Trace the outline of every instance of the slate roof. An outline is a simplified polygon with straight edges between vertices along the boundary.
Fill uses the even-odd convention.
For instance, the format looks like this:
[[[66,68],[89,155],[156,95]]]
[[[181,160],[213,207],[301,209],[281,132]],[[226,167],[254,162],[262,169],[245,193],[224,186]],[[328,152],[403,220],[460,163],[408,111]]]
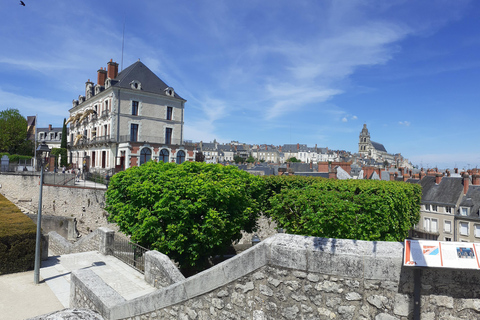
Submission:
[[[141,83],[142,91],[149,92],[157,94],[166,96],[165,89],[170,87],[166,84],[146,66],[140,61],[138,61],[121,71],[117,76],[112,82],[112,87],[131,88],[130,83],[135,80],[139,81]],[[175,92],[174,97],[179,99],[186,100],[181,97]]]
[[[480,186],[474,185],[470,185],[466,195],[463,198],[460,204],[460,206],[466,207],[470,207],[469,215],[468,218],[478,220],[480,219],[479,215],[480,203]],[[463,216],[459,217],[462,218],[466,218]]]
[[[295,172],[294,175],[299,176],[309,176],[316,177],[329,178],[329,175],[327,171],[327,173],[321,172]]]
[[[435,177],[431,176],[426,176],[419,182],[423,189],[422,192],[422,203],[427,204],[433,204],[455,206],[459,198],[463,193],[463,178],[453,177],[443,177],[439,185],[435,184]]]
[[[372,145],[376,150],[380,151],[387,152],[384,146],[383,145],[383,144],[377,142],[371,141],[370,141]]]

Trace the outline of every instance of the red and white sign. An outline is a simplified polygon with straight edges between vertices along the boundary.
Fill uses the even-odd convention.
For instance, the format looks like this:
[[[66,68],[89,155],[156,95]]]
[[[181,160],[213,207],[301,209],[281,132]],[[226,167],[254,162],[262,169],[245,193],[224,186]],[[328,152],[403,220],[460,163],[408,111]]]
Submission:
[[[480,269],[480,264],[477,252],[480,252],[480,243],[456,242],[445,242],[425,240],[405,240],[404,266],[457,268],[462,269]]]

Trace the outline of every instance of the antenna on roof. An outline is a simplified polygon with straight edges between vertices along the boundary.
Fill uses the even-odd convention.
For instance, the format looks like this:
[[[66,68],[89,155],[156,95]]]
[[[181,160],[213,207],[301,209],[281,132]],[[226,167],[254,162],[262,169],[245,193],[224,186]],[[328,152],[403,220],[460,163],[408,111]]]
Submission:
[[[123,30],[122,35],[122,46],[121,63],[121,72],[123,69],[123,63],[124,47],[124,39],[125,23],[125,14],[124,16]]]

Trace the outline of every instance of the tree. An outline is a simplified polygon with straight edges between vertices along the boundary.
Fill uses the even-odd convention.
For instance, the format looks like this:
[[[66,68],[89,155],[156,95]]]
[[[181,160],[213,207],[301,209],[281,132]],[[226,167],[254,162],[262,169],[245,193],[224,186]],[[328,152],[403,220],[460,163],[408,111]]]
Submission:
[[[237,156],[234,157],[234,162],[238,164],[241,163],[243,163],[245,160],[241,157],[237,155]]]
[[[245,162],[249,163],[253,163],[255,162],[255,158],[254,157],[250,155],[245,161]]]
[[[200,151],[196,153],[195,156],[195,161],[198,162],[203,162],[205,161],[205,157],[201,151]]]
[[[27,137],[27,120],[21,115],[17,109],[7,109],[0,112],[0,152],[7,152],[11,154],[27,154],[34,153],[30,150],[28,150],[28,145],[26,137]]]
[[[199,271],[207,266],[209,256],[223,254],[233,241],[240,239],[242,230],[252,232],[255,226],[264,189],[264,183],[261,178],[242,171],[234,166],[226,166],[196,162],[186,162],[182,164],[148,162],[141,166],[131,168],[112,176],[106,195],[106,209],[109,214],[109,221],[116,222],[122,232],[131,235],[131,239],[143,246],[158,250],[178,262],[183,272]]]
[[[301,160],[300,160],[295,157],[292,157],[288,159],[287,162],[301,162]]]
[[[61,160],[60,165],[63,166],[67,166],[68,164],[67,153],[68,155],[67,148],[67,133],[66,120],[64,117],[62,131],[61,146],[60,146],[62,150],[61,155]]]

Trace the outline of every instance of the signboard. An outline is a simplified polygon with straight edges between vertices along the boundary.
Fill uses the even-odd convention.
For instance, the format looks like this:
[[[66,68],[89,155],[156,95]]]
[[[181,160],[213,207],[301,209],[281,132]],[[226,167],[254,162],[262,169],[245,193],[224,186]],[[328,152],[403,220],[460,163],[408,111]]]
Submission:
[[[405,240],[404,266],[449,268],[468,269],[480,269],[480,261],[477,252],[480,252],[480,243],[458,242],[445,242],[426,240]]]

